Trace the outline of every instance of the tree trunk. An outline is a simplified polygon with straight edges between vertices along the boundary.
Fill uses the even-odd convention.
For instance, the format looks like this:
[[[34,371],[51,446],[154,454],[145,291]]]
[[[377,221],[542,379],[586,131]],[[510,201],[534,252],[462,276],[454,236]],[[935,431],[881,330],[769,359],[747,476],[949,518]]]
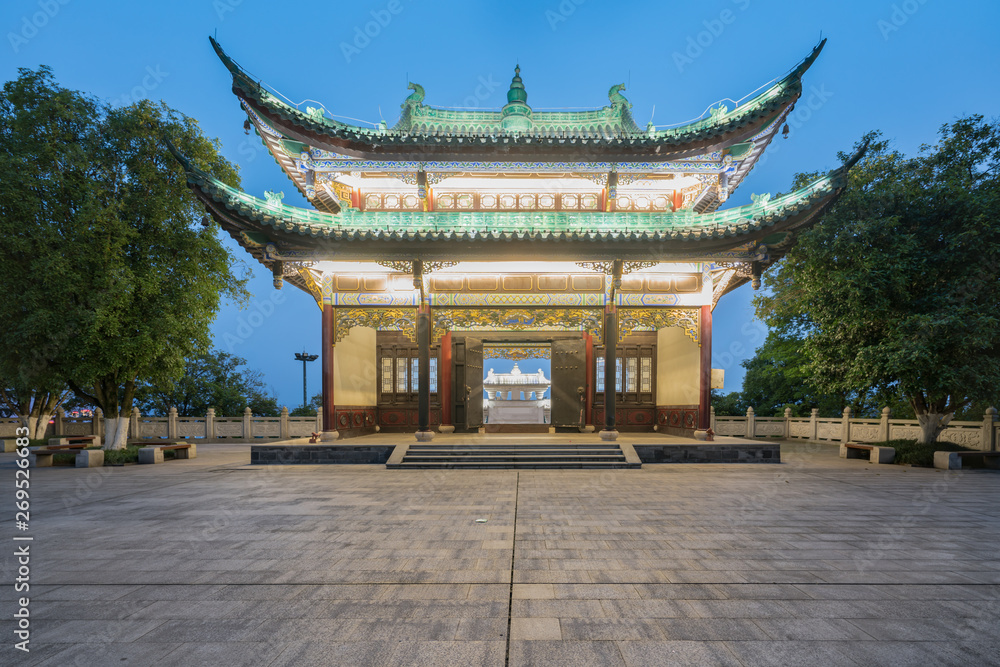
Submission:
[[[954,416],[954,412],[944,413],[940,413],[932,411],[917,412],[916,417],[921,430],[921,433],[917,440],[918,443],[927,444],[936,442],[939,435],[950,422]]]
[[[107,450],[112,450],[123,449],[127,446],[127,442],[129,423],[129,417],[112,417],[104,419],[105,431],[103,448]]]
[[[38,420],[38,417],[30,414],[26,415],[20,415],[19,417],[22,423],[28,430],[28,436],[33,439],[37,439],[36,432]]]
[[[46,438],[48,427],[54,413],[54,411],[47,412],[43,411],[40,416],[36,421],[35,427],[28,432],[34,434],[32,438],[39,440],[45,440]]]

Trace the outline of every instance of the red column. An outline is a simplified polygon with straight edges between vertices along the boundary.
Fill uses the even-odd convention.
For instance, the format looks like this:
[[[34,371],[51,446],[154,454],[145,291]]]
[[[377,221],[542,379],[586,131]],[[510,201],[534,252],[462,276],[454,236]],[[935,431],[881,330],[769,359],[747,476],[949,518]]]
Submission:
[[[334,314],[332,305],[324,304],[322,314],[322,393],[323,397],[322,414],[323,432],[336,430],[334,411]]]
[[[603,432],[616,432],[616,357],[618,338],[617,310],[614,303],[608,303],[605,310],[604,340],[605,354],[605,371],[604,394],[605,413]]]
[[[700,316],[700,392],[698,430],[707,431],[710,427],[711,374],[712,360],[712,313],[710,305],[702,305]]]
[[[593,425],[593,401],[595,389],[594,384],[594,370],[593,337],[588,333],[584,332],[583,337],[585,341],[585,362],[586,366],[585,385],[585,425]]]
[[[421,305],[417,311],[418,372],[418,432],[429,432],[429,355],[431,330],[430,305]]]
[[[441,339],[440,344],[439,393],[441,404],[441,425],[452,425],[452,389],[451,385],[452,377],[452,338],[450,330]]]

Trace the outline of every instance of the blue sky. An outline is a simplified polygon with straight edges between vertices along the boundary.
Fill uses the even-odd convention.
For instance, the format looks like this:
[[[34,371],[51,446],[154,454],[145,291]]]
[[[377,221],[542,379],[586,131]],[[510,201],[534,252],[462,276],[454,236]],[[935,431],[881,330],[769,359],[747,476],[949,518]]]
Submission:
[[[863,133],[879,128],[906,153],[934,140],[939,126],[965,114],[993,116],[1000,103],[997,69],[1000,7],[995,1],[859,0],[819,3],[724,0],[693,2],[574,0],[476,2],[397,0],[315,3],[266,3],[261,0],[184,0],[150,3],[73,0],[6,0],[0,8],[0,79],[13,79],[20,67],[52,66],[59,83],[119,104],[140,96],[159,100],[198,120],[206,133],[221,140],[224,155],[240,166],[244,189],[259,196],[265,189],[284,190],[286,204],[306,204],[257,140],[242,133],[244,115],[230,89],[230,78],[208,45],[213,33],[236,61],[292,100],[317,99],[334,113],[366,121],[395,121],[409,80],[423,84],[429,105],[501,107],[515,62],[519,62],[532,107],[600,107],[611,84],[625,82],[636,120],[673,125],[696,117],[719,99],[738,99],[795,65],[824,35],[830,43],[805,79],[805,93],[792,119],[789,139],[778,139],[727,206],[749,203],[751,193],[786,191],[795,173],[835,168],[837,151],[848,151]],[[319,310],[308,295],[289,287],[275,294],[269,274],[254,262],[250,311],[226,305],[213,325],[217,345],[248,359],[290,408],[301,401],[301,366],[293,353],[320,350]],[[743,375],[739,362],[752,354],[766,330],[754,319],[748,285],[723,299],[715,312],[714,366],[726,369],[726,391],[739,390]],[[310,394],[320,391],[318,366],[310,369]]]

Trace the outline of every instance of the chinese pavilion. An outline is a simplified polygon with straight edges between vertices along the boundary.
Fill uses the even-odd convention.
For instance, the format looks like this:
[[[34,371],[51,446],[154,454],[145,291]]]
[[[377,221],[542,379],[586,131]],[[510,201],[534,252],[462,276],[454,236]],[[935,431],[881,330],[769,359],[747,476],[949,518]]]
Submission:
[[[310,294],[322,310],[323,410],[324,440],[383,432],[416,432],[418,439],[431,439],[433,432],[476,431],[483,423],[483,357],[551,358],[551,426],[591,432],[599,424],[602,438],[615,439],[619,430],[651,430],[709,438],[712,311],[722,295],[761,276],[832,203],[845,185],[847,170],[861,155],[796,191],[776,197],[754,195],[752,204],[720,210],[782,128],[802,92],[802,77],[821,52],[825,40],[788,73],[731,109],[721,104],[700,120],[667,129],[637,126],[621,84],[611,87],[607,107],[584,111],[533,111],[518,66],[500,111],[456,110],[426,105],[424,87],[412,82],[397,124],[367,128],[335,120],[323,107],[298,109],[267,90],[211,40],[212,46],[232,75],[233,89],[252,128],[314,211],[283,205],[280,192],[257,198],[214,179],[178,154],[192,189],[221,227],[273,274],[276,289],[286,281]]]

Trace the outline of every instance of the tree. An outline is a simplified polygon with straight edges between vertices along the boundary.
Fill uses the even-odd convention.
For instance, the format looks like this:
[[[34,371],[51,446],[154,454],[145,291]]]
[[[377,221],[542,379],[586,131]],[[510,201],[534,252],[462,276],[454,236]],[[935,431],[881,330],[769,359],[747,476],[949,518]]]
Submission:
[[[754,356],[741,362],[746,371],[741,399],[761,416],[783,414],[785,407],[792,407],[796,414],[806,412],[819,405],[807,366],[807,361],[802,353],[802,340],[793,336],[784,336],[772,331],[767,336],[763,344],[756,351]],[[844,405],[840,398],[834,398],[834,411],[841,411]]]
[[[0,300],[0,372],[20,386],[52,392],[65,382],[79,395],[104,409],[107,448],[123,448],[135,390],[139,382],[165,383],[181,375],[185,358],[209,346],[208,328],[223,296],[246,300],[245,277],[233,275],[235,260],[218,238],[215,226],[186,185],[186,177],[163,143],[168,137],[198,166],[231,185],[239,185],[235,168],[218,154],[218,144],[205,137],[194,120],[146,100],[120,109],[105,107],[89,96],[57,86],[48,67],[36,71],[20,70],[19,78],[4,85],[0,103],[0,233],[11,248],[0,268],[5,297]]]
[[[900,399],[898,387],[831,392],[820,390],[810,369],[809,359],[804,350],[805,340],[797,335],[787,335],[772,330],[753,357],[740,363],[747,370],[740,399],[747,405],[754,407],[758,415],[783,416],[785,408],[791,408],[793,416],[808,416],[814,407],[822,417],[839,417],[847,405],[856,416],[876,418],[881,414],[882,407],[891,406],[899,414]]]
[[[217,416],[241,416],[247,406],[257,416],[278,416],[280,412],[276,397],[267,387],[260,372],[246,368],[246,359],[218,350],[197,354],[186,360],[183,375],[177,380],[161,386],[145,382],[136,389],[135,402],[143,414],[166,415],[171,407],[176,407],[180,416],[204,416],[210,407],[215,409]]]
[[[898,392],[908,400],[921,427],[921,442],[934,442],[956,413],[976,401],[996,401],[1000,379],[1000,222],[995,213],[1000,202],[1000,126],[973,115],[941,128],[939,144],[922,147],[920,155],[910,159],[893,150],[875,134],[865,159],[853,168],[845,192],[817,226],[805,234],[767,281],[768,292],[754,299],[759,315],[783,336],[801,336],[813,382],[820,391],[843,394],[872,392],[886,398]],[[798,182],[811,178],[800,174]]]
[[[40,440],[45,438],[46,432],[52,417],[56,410],[71,393],[67,391],[34,390],[23,385],[17,386],[10,382],[0,382],[0,417],[9,414],[20,419],[22,424],[28,429],[28,438]]]
[[[19,80],[7,83],[0,93],[0,234],[4,239],[5,253],[0,265],[0,322],[0,375],[3,387],[3,403],[29,428],[29,438],[44,437],[45,428],[66,390],[66,379],[53,360],[70,347],[79,324],[73,318],[71,306],[77,296],[70,275],[73,266],[83,266],[89,261],[81,249],[63,242],[73,231],[68,220],[89,208],[89,170],[88,147],[93,144],[93,127],[100,113],[95,101],[53,85],[49,69],[43,68],[37,72],[22,70]],[[58,254],[47,250],[58,245],[63,246]]]
[[[313,395],[308,405],[301,405],[295,408],[290,414],[290,416],[316,416],[322,408],[322,393]]]
[[[731,392],[727,394],[722,394],[717,390],[711,390],[711,403],[715,410],[715,414],[719,416],[736,416],[745,415],[748,407],[744,400],[741,392]]]

